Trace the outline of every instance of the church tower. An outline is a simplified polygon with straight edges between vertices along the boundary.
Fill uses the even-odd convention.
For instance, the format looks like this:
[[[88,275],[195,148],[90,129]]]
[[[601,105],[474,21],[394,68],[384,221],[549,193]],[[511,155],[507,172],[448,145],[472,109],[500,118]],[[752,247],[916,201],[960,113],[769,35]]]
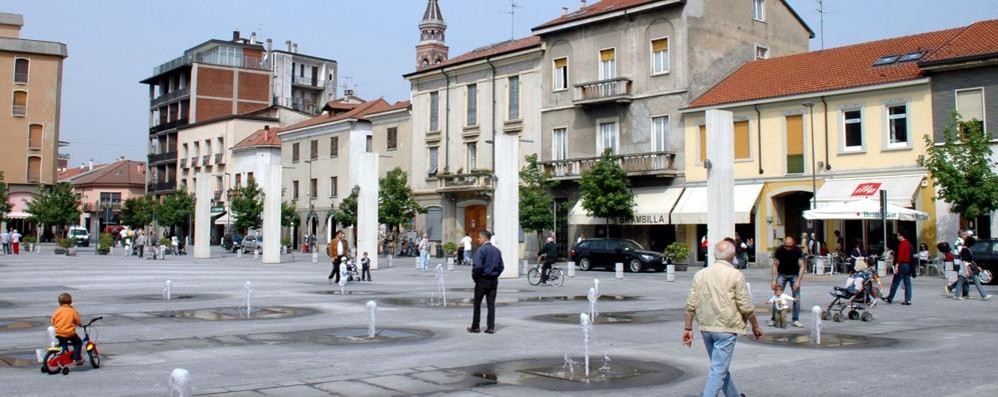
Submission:
[[[420,31],[420,43],[416,46],[417,58],[417,70],[419,70],[447,60],[448,56],[448,48],[445,43],[445,37],[446,25],[437,0],[428,0],[428,4],[419,27]]]

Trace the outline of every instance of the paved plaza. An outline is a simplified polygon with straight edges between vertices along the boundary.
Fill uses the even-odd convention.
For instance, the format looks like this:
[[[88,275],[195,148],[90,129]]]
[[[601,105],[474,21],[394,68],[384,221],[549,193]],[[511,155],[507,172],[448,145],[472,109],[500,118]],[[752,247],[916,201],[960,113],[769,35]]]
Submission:
[[[501,280],[496,335],[466,333],[470,320],[471,280],[467,266],[446,273],[448,307],[438,305],[436,275],[417,271],[412,258],[396,259],[390,269],[383,258],[382,269],[373,272],[374,282],[348,284],[343,295],[326,281],[329,265],[323,258],[315,265],[307,255],[285,256],[281,265],[264,265],[250,255],[238,259],[232,254],[202,261],[183,256],[154,262],[124,256],[99,257],[83,250],[78,257],[65,257],[47,253],[0,257],[0,383],[5,396],[99,395],[104,396],[168,395],[168,376],[175,367],[190,370],[195,395],[242,396],[438,396],[546,396],[551,395],[698,396],[705,381],[708,362],[699,333],[691,350],[681,346],[682,310],[693,272],[678,272],[676,282],[667,282],[665,273],[625,274],[624,280],[615,280],[613,272],[580,272],[560,287],[531,287],[525,279]],[[944,279],[924,276],[915,279],[913,306],[881,305],[874,309],[875,321],[824,322],[823,334],[872,337],[870,341],[843,347],[778,346],[740,339],[731,369],[740,390],[748,396],[816,396],[854,394],[886,396],[998,396],[998,383],[989,363],[995,363],[994,331],[998,322],[998,302],[982,302],[974,292],[971,300],[954,301],[941,295]],[[33,352],[45,343],[45,328],[61,291],[71,292],[84,320],[102,314],[98,337],[105,359],[101,368],[75,367],[68,376],[41,374]],[[597,323],[592,349],[593,370],[604,365],[646,365],[649,375],[612,384],[584,383],[540,377],[519,369],[549,365],[560,366],[566,353],[578,360],[584,355],[578,313],[588,311],[587,292],[595,276],[601,279],[598,312],[618,323]],[[805,278],[802,298],[805,307],[829,304],[831,287],[845,281],[838,275]],[[746,270],[757,305],[768,299],[769,269]],[[367,321],[365,302],[378,301],[377,326],[385,335],[374,340],[366,339]],[[255,315],[247,320],[239,315],[245,281],[253,282]],[[172,280],[174,300],[164,301],[161,296],[165,280]],[[809,330],[765,328],[765,332],[808,334]],[[811,325],[811,311],[803,309],[802,322]],[[758,308],[761,324],[769,318],[765,309]]]

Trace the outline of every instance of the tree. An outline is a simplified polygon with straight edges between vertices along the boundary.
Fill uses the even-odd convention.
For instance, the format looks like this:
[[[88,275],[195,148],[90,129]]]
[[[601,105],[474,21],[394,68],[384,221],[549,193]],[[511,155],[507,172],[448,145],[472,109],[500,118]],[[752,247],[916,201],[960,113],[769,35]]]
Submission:
[[[379,180],[379,223],[386,224],[393,228],[399,225],[407,223],[418,213],[426,213],[426,209],[421,206],[415,199],[411,188],[408,183],[407,173],[400,168],[396,167]]]
[[[78,201],[71,185],[67,183],[58,183],[51,186],[46,187],[27,204],[27,209],[30,221],[43,225],[53,225],[61,227],[78,223],[81,213]]]
[[[553,207],[553,200],[549,191],[553,184],[549,177],[538,163],[537,154],[532,154],[526,157],[527,163],[519,173],[520,179],[519,192],[520,196],[519,207],[519,218],[520,226],[526,231],[531,231],[538,234],[539,244],[541,244],[541,233],[552,226],[554,220]]]
[[[588,215],[606,219],[608,236],[610,219],[628,219],[633,217],[633,211],[635,195],[630,189],[630,182],[626,173],[615,160],[611,150],[607,149],[593,167],[583,172],[580,181],[580,190],[582,205]]]
[[[958,122],[958,115],[954,112],[950,125],[943,132],[944,142],[937,146],[930,135],[924,137],[928,154],[925,164],[938,187],[937,197],[951,205],[951,211],[959,214],[965,219],[973,219],[990,213],[998,209],[998,178],[992,169],[990,141],[990,137],[983,129],[983,125],[980,121]]]
[[[296,211],[295,204],[292,202],[282,202],[281,213],[281,225],[284,227],[289,227],[298,224],[298,217]]]
[[[357,222],[358,191],[355,189],[342,201],[336,214],[336,220],[342,227],[347,228],[355,226]]]
[[[193,196],[189,194],[186,190],[182,189],[165,196],[159,206],[157,213],[157,219],[161,226],[180,227],[185,226],[194,215],[194,209],[195,205]]]
[[[122,224],[129,226],[135,229],[140,229],[153,222],[154,215],[158,210],[159,203],[155,199],[145,196],[140,197],[136,197],[125,200],[122,206],[120,217]]]
[[[256,184],[255,180],[251,178],[246,186],[236,189],[234,197],[230,197],[230,204],[231,216],[235,217],[233,225],[237,230],[244,232],[251,228],[259,228],[262,223],[263,201],[263,193],[261,188]]]
[[[0,221],[3,221],[8,213],[10,212],[13,206],[9,201],[9,192],[8,187],[4,179],[4,175],[2,171],[0,171]]]

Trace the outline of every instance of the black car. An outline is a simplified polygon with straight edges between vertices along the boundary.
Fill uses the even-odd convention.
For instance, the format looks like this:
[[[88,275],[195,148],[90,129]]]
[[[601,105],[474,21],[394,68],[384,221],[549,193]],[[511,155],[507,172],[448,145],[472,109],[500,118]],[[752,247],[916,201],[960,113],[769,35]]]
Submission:
[[[233,234],[227,234],[223,236],[222,242],[222,246],[226,251],[230,251],[234,253],[240,249],[242,241],[244,238],[244,236],[238,233]]]
[[[981,268],[980,278],[982,283],[986,284],[990,284],[995,282],[993,275],[998,269],[998,239],[982,239],[974,243],[970,248],[975,260]]]
[[[633,272],[640,272],[647,269],[653,269],[664,272],[666,265],[664,259],[661,254],[653,251],[645,250],[639,243],[628,239],[611,238],[609,239],[585,239],[574,246],[570,253],[571,260],[577,263],[580,269],[584,271],[599,267],[599,268],[614,269],[616,263],[623,263],[626,270]]]

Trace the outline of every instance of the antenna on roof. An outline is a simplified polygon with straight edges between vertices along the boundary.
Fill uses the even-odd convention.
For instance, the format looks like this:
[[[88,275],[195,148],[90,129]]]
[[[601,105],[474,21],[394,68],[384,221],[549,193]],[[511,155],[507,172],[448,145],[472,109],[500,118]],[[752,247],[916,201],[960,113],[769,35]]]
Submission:
[[[510,39],[511,41],[515,39],[515,23],[516,9],[523,7],[518,4],[515,0],[510,0],[510,10],[504,13],[510,15],[511,30],[511,34]]]
[[[820,41],[820,48],[822,51],[825,47],[824,42],[824,17],[826,13],[823,6],[823,0],[817,0],[818,6],[817,13],[818,11],[819,17]]]

